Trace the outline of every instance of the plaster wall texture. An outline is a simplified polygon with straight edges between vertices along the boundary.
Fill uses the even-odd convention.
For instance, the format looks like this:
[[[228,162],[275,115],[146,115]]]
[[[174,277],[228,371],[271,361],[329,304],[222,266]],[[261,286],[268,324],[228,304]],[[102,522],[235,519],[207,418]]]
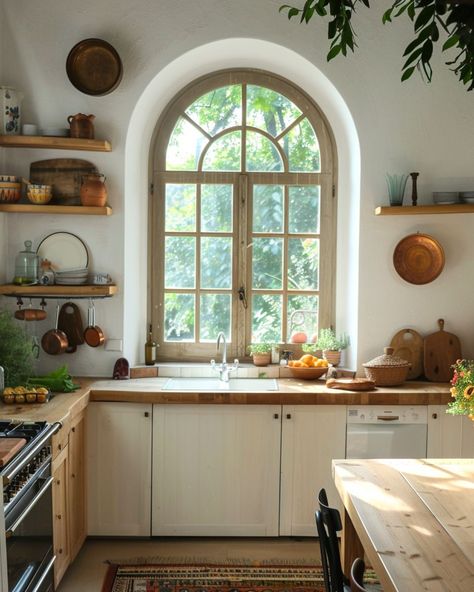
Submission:
[[[354,345],[353,367],[378,354],[397,330],[409,326],[426,335],[437,329],[436,318],[445,317],[447,330],[459,334],[466,355],[474,357],[474,312],[470,297],[473,287],[472,261],[474,246],[471,215],[374,217],[374,206],[387,204],[384,172],[419,171],[419,203],[429,203],[432,190],[473,190],[474,180],[470,158],[474,150],[474,104],[472,95],[467,93],[443,64],[442,56],[434,55],[435,80],[429,86],[416,77],[404,84],[400,83],[401,52],[411,39],[410,25],[402,19],[392,25],[381,25],[381,15],[391,2],[382,0],[368,10],[361,8],[353,24],[359,34],[357,55],[326,63],[327,44],[325,23],[300,25],[277,13],[281,0],[255,1],[203,0],[199,3],[150,0],[83,1],[75,4],[46,0],[39,3],[0,0],[4,15],[0,27],[2,81],[25,92],[24,117],[43,126],[66,126],[66,116],[79,112],[96,114],[96,137],[111,139],[114,151],[110,154],[0,149],[0,163],[13,174],[28,175],[30,162],[47,158],[78,157],[93,161],[106,176],[113,213],[110,218],[94,217],[8,215],[6,250],[0,260],[0,276],[10,277],[14,256],[28,237],[36,244],[49,233],[61,229],[81,236],[92,254],[94,270],[110,272],[121,288],[119,296],[97,304],[97,320],[110,338],[124,338],[124,352],[132,362],[139,362],[147,324],[144,248],[146,244],[146,173],[141,175],[135,188],[130,167],[135,139],[130,124],[141,119],[136,110],[166,67],[203,46],[218,40],[248,38],[276,44],[300,56],[295,72],[306,88],[301,60],[307,60],[310,75],[320,72],[340,96],[352,117],[360,147],[360,185],[357,174],[351,178],[347,162],[338,162],[347,173],[339,188],[339,235],[338,280],[337,329],[350,331]],[[117,48],[124,65],[124,77],[118,89],[104,97],[91,97],[78,92],[67,80],[64,63],[73,44],[88,37],[104,38]],[[418,231],[434,235],[445,247],[446,267],[440,277],[426,286],[412,286],[397,276],[392,264],[393,248],[403,236]],[[119,352],[98,351],[83,347],[77,355],[66,358],[73,373],[108,375]],[[189,83],[189,67],[174,73],[173,88],[163,88],[154,104],[158,106],[177,89]],[[274,61],[273,71],[291,77],[292,63]],[[152,121],[143,137],[147,156],[154,125]],[[58,365],[58,358],[41,359],[44,369]],[[39,335],[50,326],[50,320],[37,327]],[[138,165],[143,173],[149,166],[143,160]],[[256,64],[265,62],[264,56],[255,56]],[[237,51],[234,66],[240,65]],[[196,77],[201,69],[196,62]]]

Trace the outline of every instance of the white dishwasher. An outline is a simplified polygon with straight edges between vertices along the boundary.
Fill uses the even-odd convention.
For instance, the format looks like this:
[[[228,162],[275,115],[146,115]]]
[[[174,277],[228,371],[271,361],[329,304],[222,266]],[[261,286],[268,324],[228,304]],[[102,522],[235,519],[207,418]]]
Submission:
[[[399,406],[389,407],[369,405],[365,406],[347,406],[346,458],[426,458],[427,450],[427,406]]]

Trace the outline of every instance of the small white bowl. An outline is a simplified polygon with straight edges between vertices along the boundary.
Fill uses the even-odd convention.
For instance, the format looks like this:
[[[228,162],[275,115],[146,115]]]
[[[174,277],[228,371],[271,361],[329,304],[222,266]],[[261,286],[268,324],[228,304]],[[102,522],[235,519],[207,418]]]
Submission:
[[[435,204],[443,205],[444,204],[454,204],[459,202],[459,192],[433,192],[433,200]]]
[[[61,137],[65,137],[69,136],[70,129],[66,128],[54,128],[50,127],[52,128],[44,128],[40,130],[40,135],[44,136]]]

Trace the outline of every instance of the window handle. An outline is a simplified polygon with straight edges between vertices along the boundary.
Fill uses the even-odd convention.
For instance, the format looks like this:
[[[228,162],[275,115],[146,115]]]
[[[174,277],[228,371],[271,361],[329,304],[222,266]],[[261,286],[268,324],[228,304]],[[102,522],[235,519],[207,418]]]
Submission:
[[[246,308],[247,310],[248,306],[245,289],[242,285],[238,290],[238,295],[239,299],[243,304],[245,310]]]

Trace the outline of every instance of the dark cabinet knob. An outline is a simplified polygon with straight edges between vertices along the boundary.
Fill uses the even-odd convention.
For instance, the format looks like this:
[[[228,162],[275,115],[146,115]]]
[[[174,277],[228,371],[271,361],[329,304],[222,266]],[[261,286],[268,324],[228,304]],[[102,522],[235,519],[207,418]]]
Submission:
[[[279,414],[277,413],[275,413],[273,417],[275,418],[273,419],[278,419],[279,418]]]
[[[286,416],[287,419],[291,419],[292,417],[290,413],[287,413]]]
[[[437,419],[438,415],[437,413],[433,413],[432,416],[433,419]]]
[[[149,416],[149,412],[144,412],[144,417],[148,418]]]

